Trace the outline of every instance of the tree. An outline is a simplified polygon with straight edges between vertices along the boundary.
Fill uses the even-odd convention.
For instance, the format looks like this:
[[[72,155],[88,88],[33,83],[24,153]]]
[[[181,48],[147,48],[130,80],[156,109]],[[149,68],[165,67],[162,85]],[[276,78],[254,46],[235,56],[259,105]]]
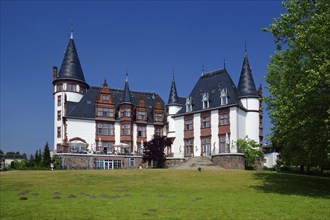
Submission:
[[[41,164],[42,157],[41,154],[41,150],[39,149],[40,150],[36,150],[35,157],[34,156],[35,166],[40,166]]]
[[[270,117],[274,126],[271,135],[271,142],[280,149],[281,157],[285,162],[292,165],[311,166],[326,166],[330,160],[330,56],[330,0],[299,0],[288,0],[282,4],[286,9],[288,13],[282,14],[280,18],[274,19],[273,24],[263,30],[273,34],[277,50],[271,58],[271,64],[268,65],[268,73],[266,76],[266,80],[269,85],[270,96],[266,97],[266,101]]]
[[[164,151],[165,147],[170,146],[171,146],[172,142],[171,140],[166,137],[154,136],[154,138],[148,142],[144,142],[144,147],[143,154],[144,152],[143,159],[143,163],[148,162],[149,164],[153,161],[153,166],[157,168],[165,168],[165,162],[166,160]]]
[[[236,143],[239,148],[239,152],[244,153],[245,157],[245,166],[247,169],[252,168],[253,168],[256,162],[257,161],[263,159],[264,155],[262,150],[260,150],[260,145],[255,141],[246,137],[243,139],[238,139]]]
[[[45,144],[42,160],[42,166],[45,167],[50,167],[51,160],[49,146],[48,147],[48,142],[46,142],[46,146]]]

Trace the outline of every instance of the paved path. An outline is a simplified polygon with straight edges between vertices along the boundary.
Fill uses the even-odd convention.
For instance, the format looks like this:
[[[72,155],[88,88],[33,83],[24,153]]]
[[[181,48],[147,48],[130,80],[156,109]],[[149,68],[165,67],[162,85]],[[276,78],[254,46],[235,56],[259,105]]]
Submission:
[[[168,168],[171,169],[198,169],[198,167],[201,167],[202,170],[221,170],[224,168],[214,165],[210,157],[194,157],[187,160],[187,161],[181,164],[174,167]]]

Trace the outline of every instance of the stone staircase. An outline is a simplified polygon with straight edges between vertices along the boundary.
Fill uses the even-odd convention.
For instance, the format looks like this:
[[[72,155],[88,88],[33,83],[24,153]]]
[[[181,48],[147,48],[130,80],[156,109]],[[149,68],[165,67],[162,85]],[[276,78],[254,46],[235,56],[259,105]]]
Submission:
[[[211,157],[193,157],[189,159],[188,159],[184,162],[183,163],[169,169],[195,169],[197,170],[199,166],[201,169],[202,170],[219,170],[224,168],[217,166],[211,161]]]

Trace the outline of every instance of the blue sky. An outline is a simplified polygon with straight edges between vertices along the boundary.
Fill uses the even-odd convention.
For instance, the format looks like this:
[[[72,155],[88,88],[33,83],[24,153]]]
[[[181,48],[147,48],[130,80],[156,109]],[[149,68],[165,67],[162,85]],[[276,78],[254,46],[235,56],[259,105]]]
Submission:
[[[126,71],[128,70],[130,90],[157,92],[167,103],[172,77],[172,69],[174,68],[176,84],[179,96],[188,96],[199,77],[204,64],[205,72],[223,68],[225,58],[227,70],[237,86],[243,61],[245,40],[249,59],[256,86],[260,84],[266,85],[264,78],[269,60],[275,49],[274,40],[271,34],[262,32],[261,28],[268,27],[274,17],[278,17],[285,12],[280,1],[270,1],[43,1],[1,1],[1,142],[0,146],[3,151],[18,151],[30,154],[43,147],[47,141],[53,150],[53,107],[52,84],[52,66],[60,66],[69,40],[71,27],[73,27],[75,42],[86,80],[90,85],[101,86],[106,78],[110,87],[123,89]],[[265,135],[269,132],[271,125],[266,113],[264,123]]]

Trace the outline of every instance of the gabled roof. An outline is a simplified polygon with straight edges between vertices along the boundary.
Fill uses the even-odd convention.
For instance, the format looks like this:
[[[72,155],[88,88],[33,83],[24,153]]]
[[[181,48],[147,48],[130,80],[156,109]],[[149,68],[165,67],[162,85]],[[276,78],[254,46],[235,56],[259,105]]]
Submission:
[[[245,50],[245,54],[242,69],[238,85],[238,93],[240,98],[245,98],[243,97],[252,98],[258,98],[258,96],[257,92],[253,78],[246,51]]]
[[[71,32],[71,37],[69,41],[61,67],[58,73],[57,79],[55,80],[65,79],[69,79],[79,81],[85,83],[86,83],[79,59],[78,55],[73,38],[73,36]]]
[[[84,96],[78,103],[72,102],[67,102],[67,112],[66,117],[71,118],[77,118],[84,119],[95,120],[95,104],[98,97],[100,93],[101,88],[97,87],[91,87]],[[153,118],[154,120],[153,114],[153,110],[158,97],[160,100],[163,107],[165,104],[164,102],[158,94],[145,92],[130,91],[130,96],[131,102],[133,106],[133,121],[135,121],[135,113],[136,107],[139,103],[141,97],[143,97],[145,104],[147,108],[147,113],[148,123],[153,123]],[[122,104],[122,99],[124,92],[123,90],[115,89],[110,89],[110,93],[115,103],[116,115],[116,120],[120,119],[118,113],[120,104]]]
[[[205,73],[201,76],[195,85],[189,96],[192,98],[193,110],[192,112],[203,110],[203,104],[202,102],[203,94],[207,93],[209,96],[209,109],[215,108],[223,106],[223,107],[231,105],[239,105],[238,92],[236,87],[228,73],[226,69],[220,69]],[[221,105],[221,100],[220,98],[222,90],[225,90],[227,93],[228,101],[228,105]],[[182,114],[186,113],[186,109],[184,106],[177,114]]]

